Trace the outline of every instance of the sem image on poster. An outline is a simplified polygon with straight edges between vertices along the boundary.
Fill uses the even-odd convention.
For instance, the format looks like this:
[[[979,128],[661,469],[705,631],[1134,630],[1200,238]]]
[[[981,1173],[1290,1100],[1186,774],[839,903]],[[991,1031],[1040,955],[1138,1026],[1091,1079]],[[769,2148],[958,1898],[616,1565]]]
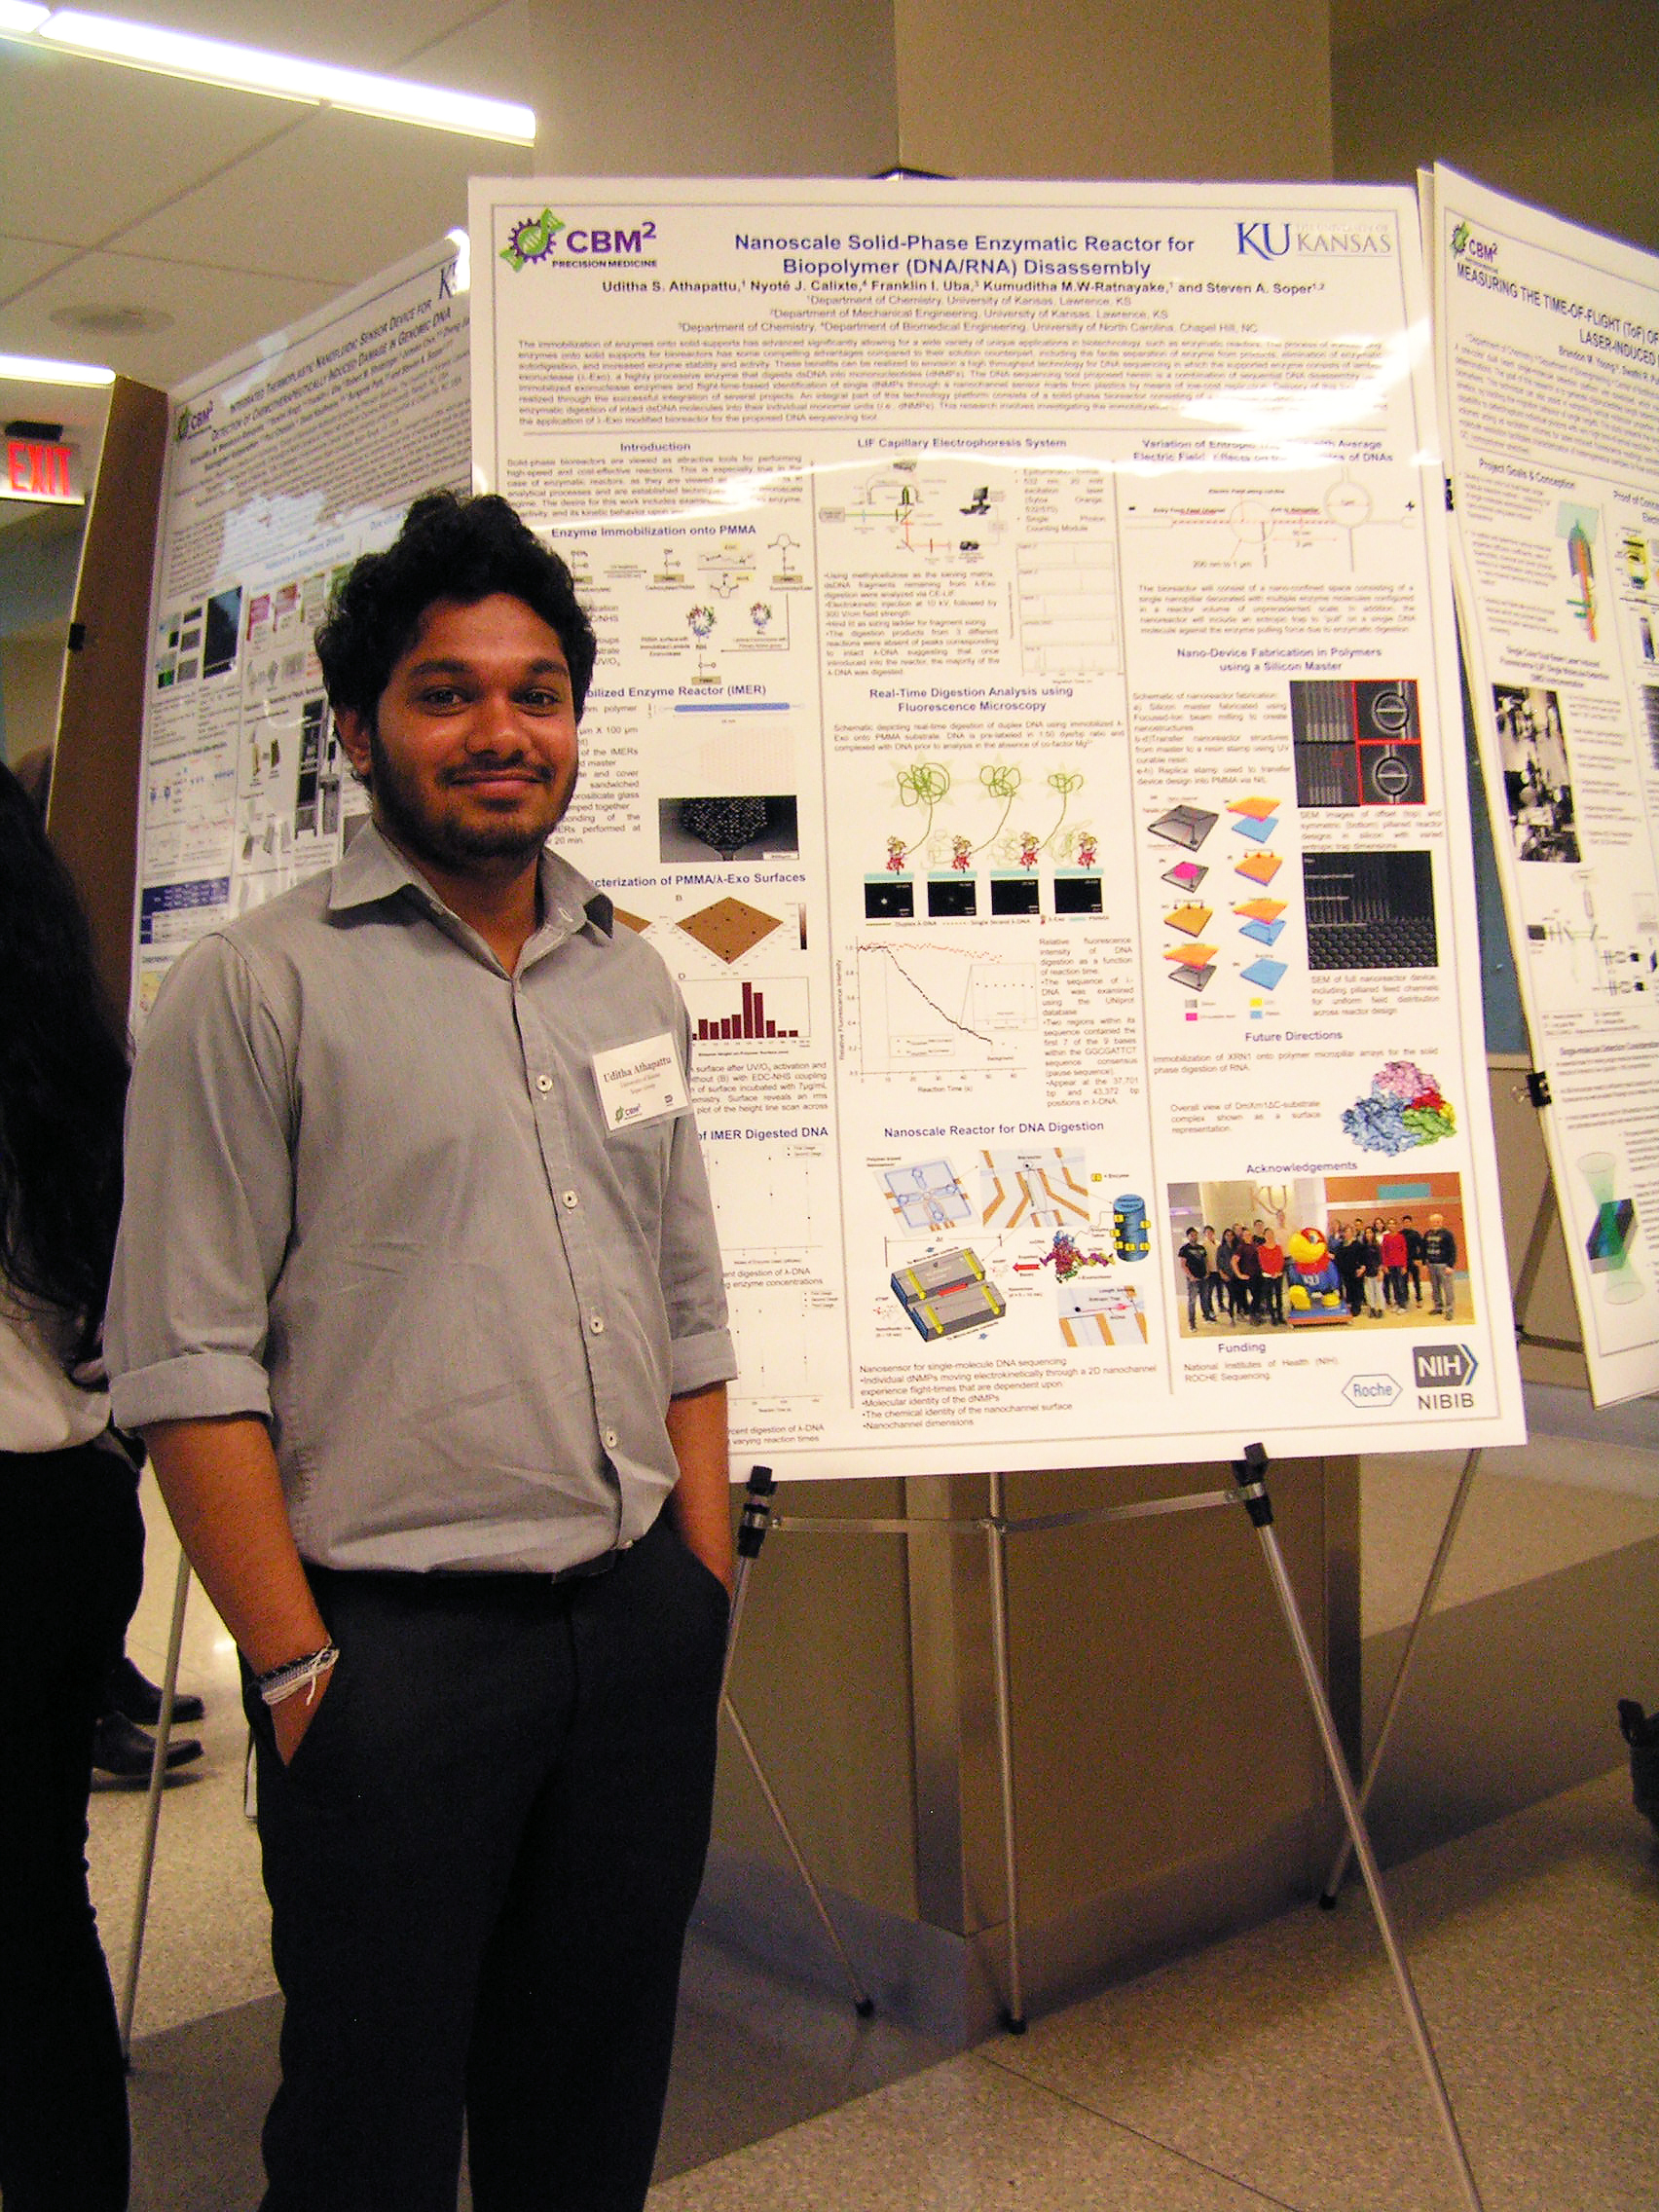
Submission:
[[[336,579],[358,554],[387,541],[420,491],[468,482],[467,312],[455,242],[446,240],[282,333],[201,376],[169,396],[172,420],[159,529],[142,753],[132,1019],[140,1023],[174,958],[213,923],[248,910],[337,860],[368,804],[335,741],[312,641]]]
[[[1552,1095],[1541,1117],[1595,1401],[1606,1405],[1659,1386],[1659,257],[1572,226],[1437,168],[1430,220],[1457,589],[1493,830],[1532,1057]]]
[[[663,954],[693,1014],[693,1087],[720,1226],[741,1368],[732,1398],[734,1443],[792,1474],[861,1474],[1231,1456],[1259,1435],[1272,1453],[1520,1439],[1522,1431],[1489,1129],[1461,731],[1416,200],[1392,189],[474,180],[473,466],[570,560],[601,641],[576,799],[558,843]],[[1187,1332],[1172,1189],[1228,1194],[1229,1221],[1284,1192],[1288,1231],[1456,1207],[1458,1279],[1448,1311],[1412,1296],[1381,1324]]]

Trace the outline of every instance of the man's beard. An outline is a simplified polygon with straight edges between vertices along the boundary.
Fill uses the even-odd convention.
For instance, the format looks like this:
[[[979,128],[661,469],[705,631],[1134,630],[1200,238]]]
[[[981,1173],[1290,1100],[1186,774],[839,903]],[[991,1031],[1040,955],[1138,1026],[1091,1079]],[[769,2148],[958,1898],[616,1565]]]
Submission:
[[[391,759],[374,726],[369,731],[372,798],[382,822],[396,842],[413,854],[462,872],[481,863],[525,863],[540,849],[563,815],[564,805],[545,823],[528,826],[508,821],[465,824],[434,810],[417,784]],[[552,783],[552,774],[544,772],[544,781]]]

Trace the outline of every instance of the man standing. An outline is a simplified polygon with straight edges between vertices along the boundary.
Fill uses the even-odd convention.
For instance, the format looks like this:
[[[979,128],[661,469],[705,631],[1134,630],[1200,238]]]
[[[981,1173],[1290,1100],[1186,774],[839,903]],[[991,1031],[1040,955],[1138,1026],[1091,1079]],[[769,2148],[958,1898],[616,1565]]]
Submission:
[[[1196,1225],[1191,1225],[1179,1251],[1185,1273],[1188,1330],[1196,1335],[1200,1309],[1206,1319],[1210,1317],[1210,1294],[1207,1287],[1209,1274],[1209,1256]]]
[[[1385,1301],[1404,1312],[1407,1301],[1407,1267],[1408,1247],[1403,1230],[1392,1221],[1386,1224],[1380,1247]]]
[[[687,1021],[667,971],[545,840],[570,802],[595,639],[564,570],[500,499],[420,499],[391,549],[355,564],[315,642],[343,744],[371,791],[373,815],[338,867],[204,940],[178,963],[144,1032],[129,1109],[128,1190],[106,1340],[118,1419],[144,1430],[181,1540],[242,1652],[276,1969],[285,1996],[281,2080],[264,2134],[271,2212],[454,2212],[464,2113],[475,2204],[622,2212],[644,2203],[665,2092],[682,1936],[706,1853],[730,1567],[724,1382],[734,1371],[717,1245],[686,1088]]]
[[[1272,1325],[1284,1325],[1284,1279],[1285,1252],[1278,1238],[1278,1223],[1259,1228],[1256,1242],[1266,1317]]]
[[[1436,1212],[1430,1214],[1428,1228],[1423,1238],[1423,1259],[1428,1272],[1433,1309],[1437,1315],[1446,1319],[1454,1319],[1456,1244],[1453,1233],[1444,1226],[1444,1216]]]
[[[1424,1252],[1424,1234],[1416,1229],[1412,1216],[1407,1214],[1402,1217],[1401,1232],[1405,1239],[1407,1258],[1407,1273],[1414,1303],[1420,1307],[1422,1302],[1421,1273]]]

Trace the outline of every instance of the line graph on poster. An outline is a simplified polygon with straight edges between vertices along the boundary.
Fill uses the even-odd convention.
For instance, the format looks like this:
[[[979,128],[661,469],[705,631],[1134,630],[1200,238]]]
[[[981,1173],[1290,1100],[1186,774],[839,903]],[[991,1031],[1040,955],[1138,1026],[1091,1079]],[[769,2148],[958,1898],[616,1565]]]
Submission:
[[[901,1077],[946,1070],[968,1079],[989,1073],[1019,1073],[1033,1069],[1041,1041],[1036,965],[936,940],[906,937],[890,942],[864,942],[857,946],[857,1041],[860,1066],[865,1077]]]
[[[771,1144],[727,1142],[717,1136],[705,1140],[704,1152],[721,1249],[728,1266],[747,1257],[787,1254],[804,1257],[830,1244],[835,1230],[837,1183],[834,1165],[821,1142],[807,1139]]]

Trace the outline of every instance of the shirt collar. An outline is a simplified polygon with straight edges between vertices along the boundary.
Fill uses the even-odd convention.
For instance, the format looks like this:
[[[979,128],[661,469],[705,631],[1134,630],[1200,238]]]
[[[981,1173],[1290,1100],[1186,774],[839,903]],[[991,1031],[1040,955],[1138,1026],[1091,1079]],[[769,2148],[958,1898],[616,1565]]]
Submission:
[[[371,822],[364,823],[333,872],[328,902],[330,912],[349,911],[410,890],[427,909],[443,906],[434,889]],[[590,923],[608,938],[613,934],[613,903],[563,858],[544,845],[538,860],[539,907],[543,918],[533,944],[552,931],[554,941],[561,941]]]

